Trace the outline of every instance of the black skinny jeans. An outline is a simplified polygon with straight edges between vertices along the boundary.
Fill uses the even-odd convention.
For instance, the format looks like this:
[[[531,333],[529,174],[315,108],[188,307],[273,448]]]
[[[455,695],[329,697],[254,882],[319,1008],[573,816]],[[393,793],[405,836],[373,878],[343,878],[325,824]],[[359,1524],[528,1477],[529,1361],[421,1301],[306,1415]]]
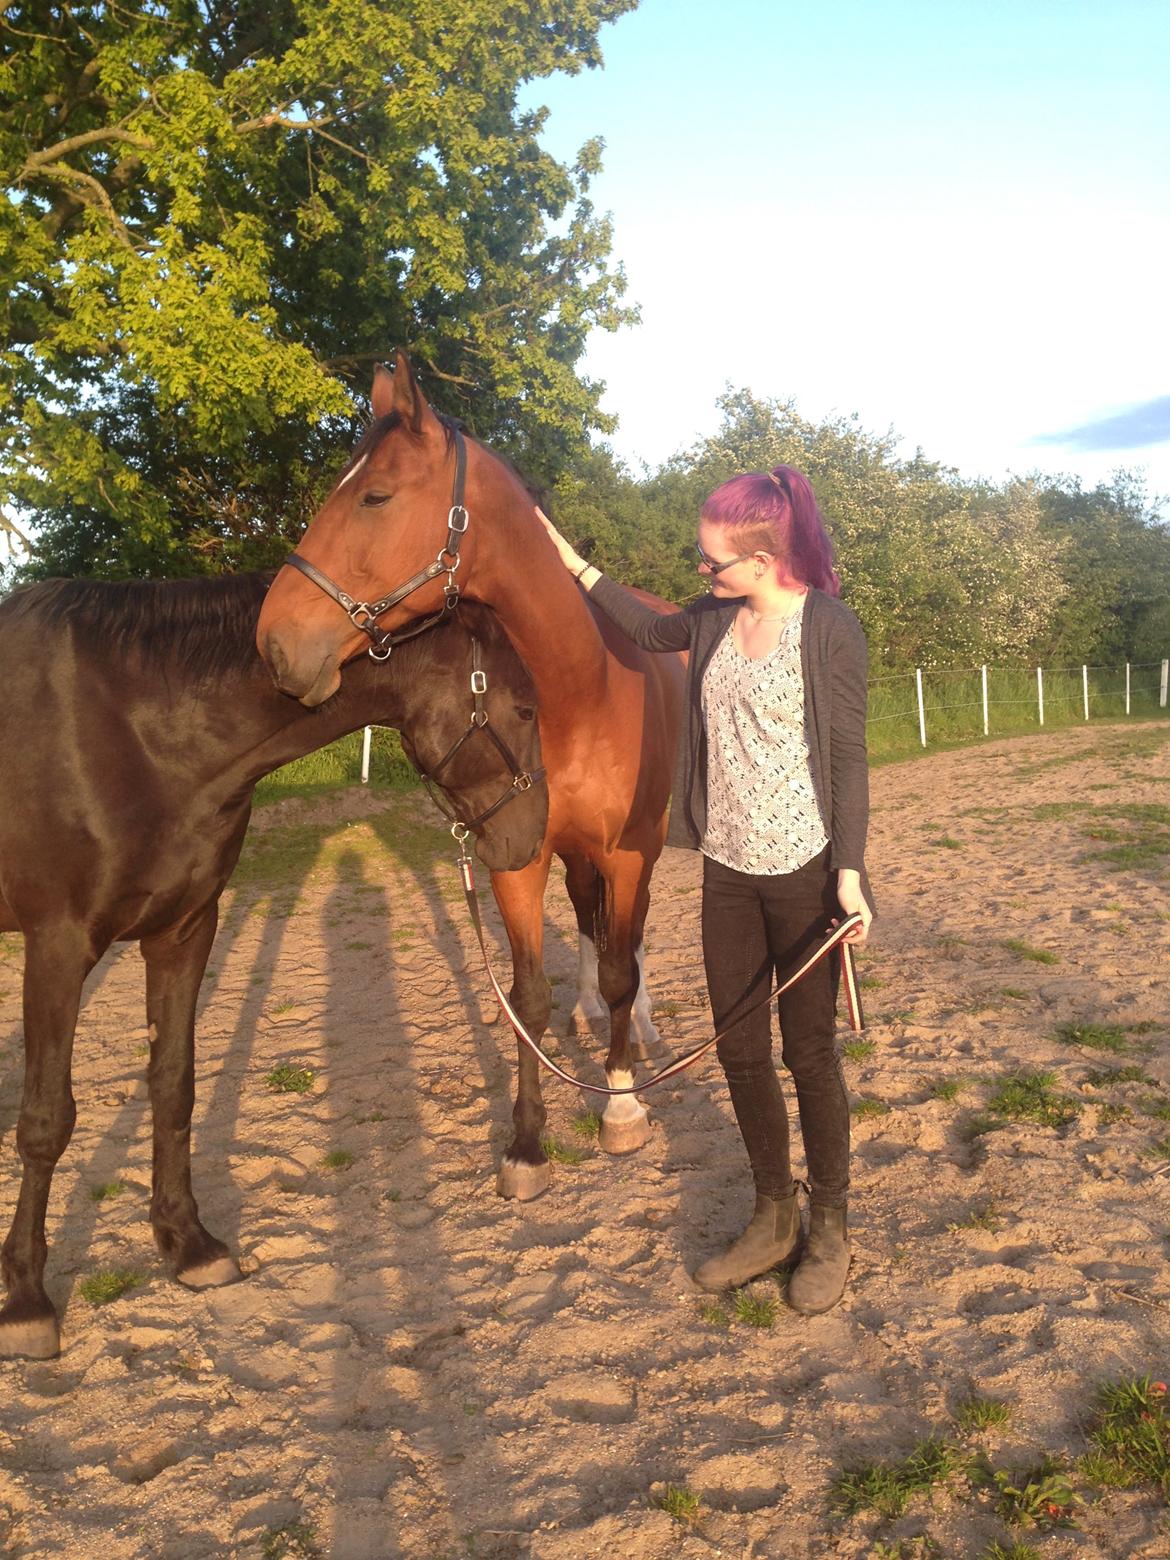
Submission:
[[[775,975],[783,979],[823,936],[831,919],[841,914],[826,851],[791,874],[748,875],[704,857],[702,932],[707,982],[716,1030],[734,1023],[737,1011],[768,989]],[[839,969],[837,958],[829,955],[778,1001],[783,1063],[793,1076],[812,1195],[820,1204],[844,1207],[847,1195],[850,1115],[845,1085],[835,1043],[835,1011]],[[733,1107],[747,1149],[757,1192],[776,1199],[792,1190],[787,1110],[772,1057],[770,1003],[737,1024],[716,1048],[728,1082]]]

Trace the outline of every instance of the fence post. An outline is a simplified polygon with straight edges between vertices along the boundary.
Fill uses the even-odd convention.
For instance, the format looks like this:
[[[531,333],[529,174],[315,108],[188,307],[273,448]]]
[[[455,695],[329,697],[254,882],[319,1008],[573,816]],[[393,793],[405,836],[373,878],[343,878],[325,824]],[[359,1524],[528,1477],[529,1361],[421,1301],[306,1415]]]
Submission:
[[[922,673],[921,668],[916,668],[916,682],[918,713],[921,745],[925,748],[927,744],[923,692]]]
[[[1044,725],[1044,704],[1043,675],[1042,668],[1037,666],[1037,685],[1038,701],[1039,723],[1041,727]]]
[[[369,778],[372,728],[368,725],[364,727],[361,766],[361,784],[368,784]]]
[[[983,731],[985,736],[989,735],[989,712],[988,689],[988,670],[987,665],[983,664],[981,669],[982,697]]]
[[[1127,716],[1131,713],[1131,667],[1128,660],[1125,666],[1125,712]]]
[[[1088,670],[1087,665],[1083,665],[1082,670],[1083,692],[1084,718],[1087,722],[1090,718],[1089,711],[1089,693]]]
[[[1159,701],[1159,706],[1163,708],[1167,707],[1168,687],[1170,680],[1170,659],[1163,659],[1161,665],[1161,671]]]

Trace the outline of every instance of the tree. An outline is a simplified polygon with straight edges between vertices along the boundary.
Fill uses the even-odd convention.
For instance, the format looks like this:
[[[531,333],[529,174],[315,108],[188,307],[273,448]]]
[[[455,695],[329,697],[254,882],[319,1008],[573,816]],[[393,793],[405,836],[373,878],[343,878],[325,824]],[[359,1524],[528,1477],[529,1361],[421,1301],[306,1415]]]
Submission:
[[[373,363],[397,345],[409,348],[434,400],[548,482],[606,425],[596,386],[576,373],[588,330],[622,324],[623,274],[609,263],[610,230],[587,200],[601,143],[586,144],[573,167],[560,165],[539,147],[544,112],[520,112],[516,92],[523,80],[598,64],[598,29],[636,4],[630,0],[93,0],[23,0],[0,14],[0,154],[7,196],[0,211],[7,347],[0,360],[0,480],[9,513],[33,515],[40,539],[33,571],[130,575],[218,570],[279,557],[317,503],[325,479],[353,438]]]

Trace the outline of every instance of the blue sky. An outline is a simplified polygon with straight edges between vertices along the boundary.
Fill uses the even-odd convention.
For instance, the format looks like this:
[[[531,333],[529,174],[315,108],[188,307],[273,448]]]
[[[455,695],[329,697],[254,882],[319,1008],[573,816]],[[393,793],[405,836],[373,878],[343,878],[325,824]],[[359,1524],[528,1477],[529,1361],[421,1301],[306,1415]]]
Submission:
[[[869,430],[896,429],[904,443],[973,477],[1037,471],[1074,473],[1091,485],[1120,466],[1145,469],[1151,491],[1170,495],[1170,72],[1170,7],[1141,0],[996,0],[978,6],[958,0],[806,0],[806,4],[644,0],[636,11],[603,30],[604,69],[530,84],[523,101],[551,108],[544,144],[564,161],[592,134],[606,138],[605,169],[591,191],[598,210],[613,213],[615,256],[623,261],[643,322],[614,335],[594,333],[584,368],[607,382],[606,407],[621,418],[613,447],[630,462],[654,465],[718,424],[715,400],[726,383],[793,400],[806,417],[856,413]]]

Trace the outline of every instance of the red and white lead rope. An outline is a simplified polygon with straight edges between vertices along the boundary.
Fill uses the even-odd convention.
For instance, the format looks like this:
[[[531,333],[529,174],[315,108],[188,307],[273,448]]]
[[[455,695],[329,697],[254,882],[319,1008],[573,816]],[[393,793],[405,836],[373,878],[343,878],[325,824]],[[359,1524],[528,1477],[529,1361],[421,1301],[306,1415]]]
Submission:
[[[462,854],[457,860],[466,900],[482,953],[487,974],[500,1006],[520,1041],[528,1046],[542,1066],[566,1083],[590,1093],[613,1096],[641,1093],[684,1071],[708,1053],[728,1031],[761,1006],[789,990],[825,957],[836,949],[840,955],[842,984],[851,1028],[858,1032],[865,1026],[851,943],[845,941],[851,931],[863,924],[861,914],[853,913],[843,918],[808,955],[799,967],[787,979],[753,1002],[739,1014],[734,1023],[699,1046],[675,1059],[648,1079],[629,1087],[613,1088],[579,1080],[557,1065],[530,1036],[496,977],[491,965],[481,920],[471,861],[460,840]]]

